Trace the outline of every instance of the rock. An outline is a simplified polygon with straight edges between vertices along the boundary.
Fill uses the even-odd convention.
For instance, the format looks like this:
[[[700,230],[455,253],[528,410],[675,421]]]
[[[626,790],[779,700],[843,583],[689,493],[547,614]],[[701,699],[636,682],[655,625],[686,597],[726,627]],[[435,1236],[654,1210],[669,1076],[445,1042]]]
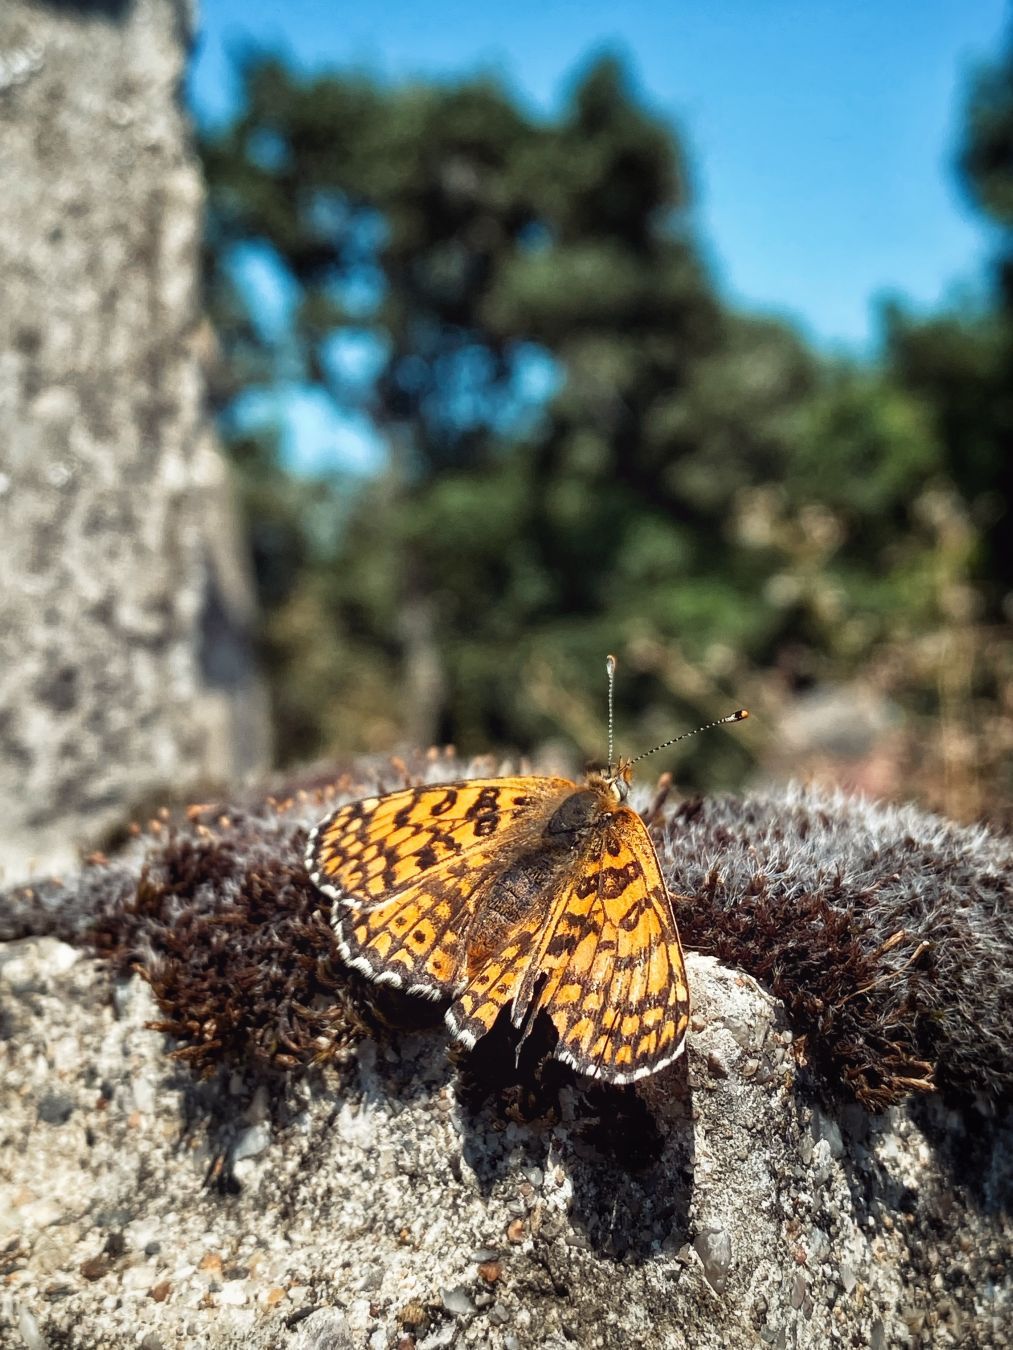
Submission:
[[[269,1147],[271,1140],[271,1130],[269,1125],[265,1123],[249,1126],[241,1135],[236,1142],[233,1152],[233,1157],[235,1161],[256,1157]]]
[[[57,1125],[65,1123],[70,1117],[74,1109],[75,1104],[72,1098],[61,1092],[45,1092],[39,1101],[38,1106],[38,1117],[40,1121],[48,1124]]]
[[[48,1344],[46,1340],[40,1333],[36,1319],[29,1309],[22,1306],[18,1311],[16,1327],[26,1350],[48,1350]]]
[[[719,1228],[705,1227],[695,1239],[694,1247],[701,1260],[704,1274],[714,1291],[719,1294],[723,1292],[727,1283],[728,1273],[732,1260],[732,1250],[730,1234],[726,1230]]]
[[[157,1281],[157,1271],[155,1266],[151,1264],[140,1264],[127,1267],[122,1276],[121,1287],[127,1291],[148,1291]]]
[[[357,1350],[360,1343],[349,1332],[346,1319],[338,1309],[322,1308],[313,1312],[299,1324],[284,1350]]]
[[[450,1288],[444,1288],[441,1295],[443,1307],[449,1312],[457,1316],[467,1316],[473,1314],[477,1311],[476,1306],[467,1288],[461,1285]]]
[[[0,1343],[6,1306],[42,1344],[72,1343],[83,1350],[134,1343],[136,1297],[145,1298],[145,1334],[173,1344],[286,1350],[396,1343],[409,1330],[418,1345],[619,1347],[689,1343],[701,1350],[771,1344],[901,1343],[908,1318],[931,1311],[942,1298],[929,1276],[958,1262],[968,1275],[944,1291],[983,1346],[1010,1315],[1008,1288],[985,1273],[1010,1258],[1009,1240],[991,1203],[967,1189],[944,1159],[967,1148],[964,1124],[930,1102],[867,1119],[864,1144],[842,1129],[840,1158],[826,1141],[828,1106],[816,1113],[790,1056],[766,1082],[740,1074],[749,1057],[728,1033],[727,1021],[750,1019],[763,1056],[783,1050],[784,1014],[775,1001],[712,959],[689,954],[688,966],[699,1023],[683,1062],[621,1094],[567,1077],[567,1110],[525,1116],[512,1088],[476,1094],[451,1066],[442,1031],[414,1035],[415,1064],[372,1054],[293,1099],[288,1124],[276,1124],[269,1166],[232,1194],[207,1185],[216,1110],[231,1122],[236,1101],[227,1078],[200,1087],[207,1123],[197,1132],[160,1034],[147,1026],[158,1014],[143,985],[117,1017],[103,969],[90,960],[50,971],[39,997],[7,1005],[0,1094],[5,1133],[0,1153],[0,1210],[12,1213],[24,1256],[0,1308]],[[34,1095],[49,1091],[44,1073],[27,1092],[11,1079],[14,1057],[43,1064],[60,1035],[77,1039],[76,1067],[60,1088],[88,1105],[40,1132]],[[1007,1123],[974,1143],[994,1195],[1008,1195],[1012,1132]],[[47,1235],[67,1230],[63,1298],[38,1299]],[[154,1077],[153,1116],[139,1121],[131,1087],[137,1063]],[[372,1172],[381,1138],[403,1164],[382,1180]],[[114,1091],[104,1107],[88,1085],[99,1062]],[[720,1045],[728,1076],[714,1080],[707,1063]],[[77,1223],[82,1214],[106,1215],[107,1235]],[[130,1262],[158,1234],[158,1262]],[[479,1186],[456,1180],[455,1163],[465,1156]],[[524,1186],[532,1191],[519,1222],[512,1209]],[[504,1240],[516,1221],[524,1228],[520,1244]],[[358,1126],[335,1129],[337,1109]],[[801,1144],[820,1138],[806,1166]],[[179,1148],[186,1117],[193,1148]]]
[[[536,1027],[520,1058],[508,1030],[498,1027],[470,1053],[452,1049],[433,1006],[407,997],[380,1009],[334,960],[333,935],[300,859],[307,824],[323,805],[294,791],[291,804],[238,803],[214,829],[197,822],[135,844],[120,860],[66,877],[55,907],[34,911],[38,920],[75,914],[116,962],[47,960],[48,935],[0,945],[0,968],[30,975],[24,985],[0,979],[0,1240],[13,1259],[0,1300],[0,1345],[26,1309],[41,1339],[88,1350],[136,1343],[140,1304],[145,1334],[210,1350],[420,1346],[698,1350],[771,1346],[904,1345],[916,1334],[972,1345],[999,1345],[1013,1314],[1010,1282],[1013,1133],[1009,1102],[1010,844],[909,811],[799,793],[679,804],[661,825],[661,856],[684,926],[693,1010],[685,1055],[664,1071],[621,1090],[581,1078],[546,1054],[552,1042]],[[947,1062],[947,1097],[916,1095],[887,1051],[902,1032],[927,1075]],[[874,1115],[853,1101],[853,1086],[889,1092],[890,1109]],[[39,1104],[55,1093],[76,1105],[40,1126]],[[923,969],[912,959],[929,932],[940,945]],[[757,982],[773,968],[786,1004]],[[727,950],[741,969],[691,949]],[[349,794],[364,795],[376,781],[348,782]],[[144,906],[132,903],[143,866]],[[959,938],[959,958],[938,935]]]
[[[0,315],[0,533],[4,552],[0,615],[0,872],[12,881],[32,871],[61,870],[152,795],[266,766],[266,718],[249,651],[250,597],[226,471],[203,415],[198,263],[203,188],[179,94],[188,37],[188,6],[173,0],[112,0],[86,5],[7,0],[0,7],[0,95],[4,104],[0,143],[0,274],[4,281]]]
[[[24,994],[38,987],[44,987],[49,977],[70,969],[81,956],[81,952],[68,944],[51,937],[42,937],[25,949],[16,944],[6,944],[0,947],[0,984],[6,985],[11,992]]]

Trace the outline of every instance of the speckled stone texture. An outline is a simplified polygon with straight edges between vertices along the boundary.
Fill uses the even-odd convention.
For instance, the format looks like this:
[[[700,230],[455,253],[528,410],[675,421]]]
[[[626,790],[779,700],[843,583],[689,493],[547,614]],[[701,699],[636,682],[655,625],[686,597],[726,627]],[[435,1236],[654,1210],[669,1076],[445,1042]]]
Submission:
[[[225,472],[203,417],[197,272],[202,188],[178,94],[191,22],[185,0],[85,0],[72,4],[4,0],[0,11],[0,693],[0,874],[13,881],[38,866],[61,867],[134,806],[171,785],[230,779],[265,764],[266,719],[248,655],[249,596]]]
[[[33,1347],[361,1347],[666,1347],[1004,1345],[1009,1311],[1009,1230],[971,1206],[941,1165],[929,1129],[902,1109],[873,1119],[854,1107],[837,1120],[795,1094],[792,1038],[777,1007],[750,982],[702,957],[688,958],[697,1009],[688,1059],[627,1095],[563,1086],[556,1109],[533,1119],[510,1093],[487,1097],[463,1085],[439,1033],[360,1043],[347,1084],[290,1090],[284,1123],[269,1123],[266,1090],[237,1076],[200,1088],[165,1056],[161,1036],[143,1025],[157,1014],[140,979],[119,987],[110,1001],[94,964],[63,943],[44,937],[6,946],[0,967],[4,1012],[0,1250],[6,1281],[0,1300],[0,1343]],[[214,1183],[216,1156],[230,1149],[235,1180],[221,1190]]]
[[[234,1058],[203,1082],[166,1053],[173,1045],[147,1025],[162,1015],[139,976],[115,983],[93,957],[54,936],[23,936],[0,948],[0,1345],[91,1350],[96,1347],[429,1350],[439,1346],[696,1350],[756,1347],[999,1347],[1009,1345],[1013,1305],[1013,1122],[997,1100],[954,1105],[924,1094],[878,1115],[818,1093],[808,1062],[815,1045],[751,977],[690,951],[687,960],[694,1007],[687,1054],[669,1069],[627,1090],[597,1087],[550,1060],[515,1063],[495,1032],[470,1055],[453,1052],[441,1024],[377,1027],[309,1076],[283,1075]],[[782,863],[784,886],[816,885],[816,867],[868,889],[880,857],[883,886],[898,886],[897,849],[908,854],[906,911],[920,893],[941,904],[933,876],[961,859],[967,903],[981,919],[1008,845],[909,811],[793,794],[674,808],[660,827],[665,875],[687,877],[707,859],[722,873],[722,909]],[[220,828],[229,848],[298,853],[319,803],[306,801],[244,820],[236,809]],[[115,865],[64,885],[63,909],[128,888],[143,852],[164,847],[154,838]],[[241,901],[234,872],[224,881],[223,914]],[[210,904],[176,882],[173,905]],[[992,953],[1003,931],[990,928],[983,950]],[[32,912],[47,923],[60,908]],[[900,902],[888,896],[888,925]]]

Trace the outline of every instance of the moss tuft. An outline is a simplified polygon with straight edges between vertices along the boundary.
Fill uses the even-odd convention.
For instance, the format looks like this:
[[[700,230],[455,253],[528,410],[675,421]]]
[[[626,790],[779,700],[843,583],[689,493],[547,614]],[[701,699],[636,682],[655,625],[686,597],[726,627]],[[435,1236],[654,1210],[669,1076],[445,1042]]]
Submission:
[[[789,788],[774,794],[686,801],[665,811],[657,801],[652,826],[685,944],[750,973],[783,1001],[802,1038],[802,1053],[827,1095],[853,1099],[876,1111],[933,1085],[952,1101],[1013,1099],[1013,845],[983,829],[964,829],[918,811]],[[242,1059],[292,1072],[339,1059],[361,1034],[380,1034],[395,1014],[403,1025],[432,1025],[440,1009],[417,999],[397,999],[343,966],[332,937],[328,902],[306,876],[302,860],[307,828],[336,802],[400,787],[410,772],[397,762],[324,789],[316,778],[281,802],[249,800],[234,808],[196,808],[174,820],[153,821],[149,833],[113,862],[95,858],[77,877],[10,892],[0,904],[0,938],[45,932],[93,944],[118,974],[138,969],[151,985],[178,1056],[204,1074]],[[412,766],[411,776],[436,781],[496,770],[486,761],[465,766],[435,754]]]
[[[1009,1099],[1013,1089],[1013,846],[985,830],[958,827],[909,807],[896,808],[849,797],[790,789],[771,795],[682,802],[655,831],[684,944],[747,971],[782,1000],[804,1040],[809,1062],[830,1094],[852,1096],[871,1110],[883,1109],[913,1092],[935,1086],[953,1100]]]
[[[328,901],[311,885],[302,862],[306,825],[279,813],[272,815],[225,817],[225,823],[191,832],[174,828],[147,856],[132,894],[118,895],[99,913],[89,936],[117,974],[137,970],[149,982],[164,1018],[157,1025],[179,1043],[173,1055],[208,1073],[225,1060],[247,1059],[293,1071],[336,1059],[365,1030],[369,1011],[358,977],[341,966],[331,934]]]

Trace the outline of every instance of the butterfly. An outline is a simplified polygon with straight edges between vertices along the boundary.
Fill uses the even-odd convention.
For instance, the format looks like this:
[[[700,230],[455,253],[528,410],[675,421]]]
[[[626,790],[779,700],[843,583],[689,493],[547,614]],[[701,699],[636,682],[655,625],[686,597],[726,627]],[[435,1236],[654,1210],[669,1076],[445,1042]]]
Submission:
[[[689,1015],[688,981],[672,903],[646,823],[627,802],[634,760],[611,765],[611,696],[614,662],[610,657],[610,764],[607,771],[588,774],[582,784],[562,777],[525,776],[467,780],[413,787],[341,806],[316,826],[309,835],[306,862],[312,882],[330,899],[338,947],[346,963],[374,981],[433,999],[451,997],[445,1020],[456,1039],[473,1048],[505,1008],[524,1039],[540,1012],[547,1015],[557,1033],[554,1055],[582,1074],[613,1084],[627,1084],[663,1069],[681,1054]],[[749,716],[744,709],[721,722]]]

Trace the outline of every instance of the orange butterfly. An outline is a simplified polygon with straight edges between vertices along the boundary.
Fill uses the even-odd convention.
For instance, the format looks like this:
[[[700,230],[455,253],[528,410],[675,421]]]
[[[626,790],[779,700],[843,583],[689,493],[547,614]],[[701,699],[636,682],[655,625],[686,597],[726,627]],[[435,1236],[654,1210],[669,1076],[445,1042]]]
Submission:
[[[478,779],[412,788],[342,806],[311,831],[306,858],[311,880],[334,901],[333,923],[344,960],[373,980],[432,998],[453,997],[446,1020],[455,1037],[471,1048],[509,1004],[511,1022],[526,1035],[540,1011],[547,1013],[559,1037],[554,1055],[582,1073],[616,1084],[629,1083],[665,1068],[682,1050],[690,1008],[685,969],[671,901],[645,821],[626,803],[634,760],[611,767],[612,679],[615,662],[609,657],[610,767],[579,784],[565,778],[532,776]],[[738,721],[749,715],[743,709],[720,722]]]

